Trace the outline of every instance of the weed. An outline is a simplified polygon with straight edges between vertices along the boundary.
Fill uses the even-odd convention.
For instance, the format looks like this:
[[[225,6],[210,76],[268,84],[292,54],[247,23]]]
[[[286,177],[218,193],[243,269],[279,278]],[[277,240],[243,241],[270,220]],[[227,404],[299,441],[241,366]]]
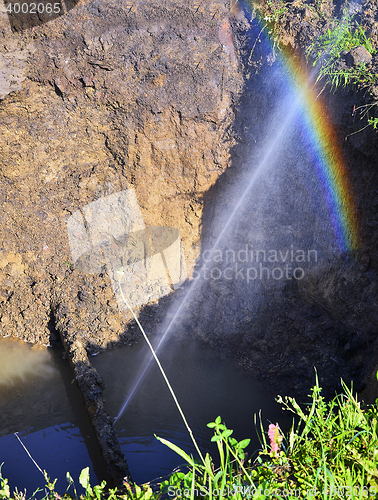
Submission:
[[[89,466],[81,471],[81,473],[79,477],[79,481],[81,485],[85,490],[85,500],[95,499],[96,500],[100,500],[103,496],[106,486],[106,481],[102,481],[101,485],[97,485],[92,488],[90,485]],[[107,500],[112,496],[114,497],[115,492],[114,490]]]
[[[273,50],[280,45],[280,33],[282,32],[282,28],[281,23],[285,16],[289,11],[286,3],[282,0],[267,0],[266,5],[263,6],[262,18],[263,18],[265,24],[264,27],[269,35],[273,43]]]
[[[377,52],[373,46],[365,31],[361,26],[357,24],[353,28],[349,12],[345,8],[341,21],[338,21],[322,35],[311,44],[306,51],[306,56],[313,59],[313,66],[317,65],[320,70],[316,81],[324,80],[331,85],[331,88],[335,89],[341,86],[357,85],[368,86],[376,82],[376,75],[368,71],[365,64],[360,64],[355,67],[346,67],[341,64],[341,58],[344,52],[348,52],[352,49],[359,46],[364,46],[369,53],[373,55]]]
[[[356,23],[353,27],[348,10],[345,8],[341,21],[337,22],[309,46],[306,52],[307,59],[313,58],[313,65],[318,67],[318,73],[317,82],[321,81],[325,82],[325,87],[328,83],[334,91],[340,87],[346,88],[354,86],[360,89],[367,89],[378,82],[377,75],[368,69],[365,63],[361,63],[352,67],[348,66],[343,62],[342,57],[352,49],[359,46],[363,46],[371,55],[375,55],[377,51],[373,46],[364,29]],[[362,116],[368,118],[367,125],[354,133],[358,133],[368,126],[378,129],[378,118],[368,116],[368,110]],[[375,102],[368,106],[370,109],[378,103]]]
[[[367,119],[367,124],[363,127],[345,137],[350,137],[350,136],[358,133],[366,129],[367,127],[372,126],[374,130],[378,130],[378,119],[376,116],[372,116],[369,114],[373,111],[377,112],[378,101],[361,106],[355,107],[353,111],[353,115],[358,111],[360,114],[360,120]]]
[[[341,69],[333,69],[335,70],[327,69],[327,77],[331,87],[335,89],[342,85],[344,88],[353,85],[367,86],[371,85],[375,83],[377,79],[376,75],[368,71],[365,64],[362,63],[355,67],[349,67]]]
[[[375,498],[378,492],[378,423],[377,404],[363,409],[350,389],[343,383],[344,393],[335,397],[331,402],[327,403],[321,394],[317,379],[311,393],[312,404],[303,409],[294,398],[278,398],[278,402],[299,417],[299,424],[293,425],[279,452],[272,430],[281,444],[281,434],[277,426],[270,424],[270,445],[267,444],[265,433],[260,421],[260,439],[262,448],[256,460],[245,462],[244,449],[249,440],[238,442],[231,437],[232,431],[226,428],[219,417],[209,425],[216,431],[212,440],[217,442],[220,466],[217,471],[208,455],[208,471],[197,464],[181,450],[162,440],[188,462],[189,473],[177,473],[162,485],[162,492],[187,491],[187,498],[197,498],[196,493],[200,492],[201,497],[209,499],[218,498],[211,493],[216,491],[231,499],[246,498],[240,493],[249,488],[256,492],[267,490],[278,498],[284,498],[288,491],[292,492],[293,497],[304,496],[314,499]],[[249,498],[266,498],[261,495]]]
[[[375,118],[369,118],[368,121],[368,125],[373,126],[374,130],[377,130],[378,128],[378,118],[374,117]]]
[[[6,498],[10,498],[10,489],[8,484],[8,480],[3,478],[1,472],[1,470],[3,463],[0,466],[0,499]]]
[[[278,23],[280,20],[289,10],[287,6],[283,1],[284,0],[268,0],[266,3],[269,9],[269,14],[265,14],[264,20],[268,23]]]

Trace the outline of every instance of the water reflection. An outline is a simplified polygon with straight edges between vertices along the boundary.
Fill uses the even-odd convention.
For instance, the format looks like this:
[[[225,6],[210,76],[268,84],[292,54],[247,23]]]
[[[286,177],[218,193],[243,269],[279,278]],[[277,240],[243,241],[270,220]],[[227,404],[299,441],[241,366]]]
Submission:
[[[16,339],[0,338],[0,464],[4,462],[1,470],[3,477],[9,478],[9,482],[12,492],[16,486],[20,490],[27,489],[27,499],[39,487],[44,486],[44,479],[14,435],[15,431],[41,469],[45,469],[51,479],[58,478],[57,491],[63,495],[67,487],[66,472],[70,473],[75,480],[78,491],[78,477],[82,469],[89,466],[93,485],[100,478],[107,478],[93,431],[79,392],[73,381],[73,374],[67,360],[62,360],[62,349],[54,350],[28,344]],[[42,491],[36,498],[44,496]]]
[[[159,357],[197,441],[202,451],[208,451],[215,458],[217,454],[215,444],[210,442],[212,430],[207,427],[207,423],[214,420],[219,414],[229,428],[234,430],[235,439],[253,438],[248,451],[251,454],[260,447],[255,431],[254,416],[261,408],[264,423],[266,428],[268,423],[277,421],[285,428],[289,428],[289,420],[281,414],[280,406],[275,402],[275,395],[243,369],[236,360],[230,359],[193,339],[180,339],[172,338],[167,341],[165,349],[159,352]],[[117,422],[116,427],[122,450],[127,458],[131,474],[136,482],[141,483],[167,474],[175,467],[182,464],[183,460],[177,455],[155,439],[154,434],[172,441],[189,453],[195,453],[194,447],[171,396],[155,363],[150,368],[123,415]],[[145,358],[149,356],[148,348],[142,340],[138,344],[119,348],[101,354],[90,360],[105,380],[105,393],[107,409],[111,416],[117,415],[135,380],[135,375],[145,364]]]

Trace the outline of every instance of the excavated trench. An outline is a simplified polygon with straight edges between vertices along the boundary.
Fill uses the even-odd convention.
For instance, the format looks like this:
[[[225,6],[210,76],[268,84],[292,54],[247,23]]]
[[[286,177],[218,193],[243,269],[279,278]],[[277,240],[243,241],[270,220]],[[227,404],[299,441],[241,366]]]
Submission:
[[[107,476],[111,484],[120,484],[130,473],[110,417],[104,399],[103,375],[100,361],[104,352],[92,364],[90,355],[141,338],[138,329],[120,300],[114,273],[126,244],[115,237],[100,253],[85,253],[88,235],[101,241],[96,204],[133,189],[139,209],[130,204],[125,208],[136,213],[133,223],[138,224],[137,246],[144,238],[153,239],[153,228],[171,228],[179,232],[188,278],[201,274],[201,267],[227,222],[249,174],[269,143],[270,123],[275,126],[284,120],[287,76],[257,21],[244,9],[231,9],[221,0],[201,6],[178,2],[135,2],[132,9],[125,3],[96,1],[80,3],[63,17],[25,31],[12,31],[5,13],[1,18],[1,58],[7,63],[0,76],[1,178],[0,321],[1,333],[34,344],[54,345],[62,342],[90,419],[107,473],[97,466],[98,476]],[[305,397],[314,379],[314,365],[326,394],[331,396],[343,377],[368,400],[377,396],[373,380],[376,367],[377,282],[376,207],[377,177],[375,161],[377,139],[373,129],[350,135],[358,129],[350,109],[366,102],[366,96],[349,91],[324,92],[324,110],[335,123],[358,214],[360,249],[353,257],[335,250],[326,205],[318,204],[321,192],[312,169],[308,143],[294,126],[288,144],[275,160],[278,168],[265,172],[262,183],[234,221],[216,259],[243,251],[316,251],[316,263],[309,258],[303,278],[250,284],[245,279],[229,281],[221,266],[198,290],[173,330],[178,339],[195,338],[239,361],[243,367],[277,392]],[[136,302],[140,320],[152,338],[159,339],[166,321],[181,306],[192,283],[189,278],[179,289],[167,295],[167,289],[148,292],[142,285]],[[296,50],[319,28],[316,20],[298,17],[296,12],[285,27],[289,45]],[[72,226],[82,239],[80,249],[73,250]],[[79,251],[89,258],[84,267],[75,262]],[[156,300],[151,306],[139,299],[148,295]],[[105,389],[117,384],[110,376]],[[105,397],[113,401],[114,392]]]

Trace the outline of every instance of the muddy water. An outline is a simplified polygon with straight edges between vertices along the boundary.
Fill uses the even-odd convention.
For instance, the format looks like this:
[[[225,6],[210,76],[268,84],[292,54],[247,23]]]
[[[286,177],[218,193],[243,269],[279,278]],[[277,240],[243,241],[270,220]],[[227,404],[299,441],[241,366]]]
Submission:
[[[19,490],[26,488],[29,496],[39,487],[44,485],[43,476],[33,463],[15,436],[16,432],[40,468],[46,470],[50,478],[58,478],[57,488],[63,494],[67,486],[66,471],[70,472],[78,487],[78,477],[82,468],[89,466],[92,478],[103,475],[104,471],[96,440],[76,386],[72,382],[73,376],[67,361],[62,359],[62,351],[29,345],[21,341],[0,338],[0,463],[4,463],[2,467],[2,476],[8,478],[12,490],[16,485]]]
[[[202,450],[209,451],[212,456],[216,457],[216,447],[209,444],[213,432],[205,425],[220,415],[227,426],[234,431],[235,439],[253,438],[248,450],[251,454],[260,447],[255,431],[254,414],[262,410],[262,418],[267,429],[269,422],[279,421],[283,427],[289,428],[289,418],[282,416],[279,405],[275,401],[275,394],[268,390],[244,371],[237,361],[228,358],[191,339],[178,341],[172,338],[159,353],[159,357],[176,394],[192,430]],[[154,438],[154,434],[172,441],[186,451],[195,454],[194,448],[170,394],[154,362],[150,368],[121,418],[115,423],[122,450],[127,458],[131,474],[137,483],[146,482],[167,474],[174,468],[182,463],[182,459]],[[90,360],[105,380],[105,394],[107,410],[115,418],[149,357],[148,347],[142,341],[132,346],[126,346],[102,353]]]
[[[20,384],[28,382],[31,378],[36,379],[48,379],[54,377],[54,367],[52,363],[52,359],[48,351],[39,346],[31,346],[12,339],[1,339],[0,362],[0,389],[10,388]]]

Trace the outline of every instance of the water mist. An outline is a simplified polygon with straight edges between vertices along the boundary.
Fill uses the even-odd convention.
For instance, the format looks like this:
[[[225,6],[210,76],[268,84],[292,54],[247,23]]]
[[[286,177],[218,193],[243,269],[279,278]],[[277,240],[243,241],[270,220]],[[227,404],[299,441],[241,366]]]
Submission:
[[[161,329],[160,339],[155,348],[156,354],[163,348],[169,335],[174,333],[180,324],[182,317],[190,313],[190,305],[193,299],[197,300],[203,286],[210,284],[205,275],[217,276],[214,272],[215,255],[223,252],[226,247],[230,247],[230,243],[234,238],[235,228],[242,223],[246,224],[253,228],[255,241],[269,241],[277,246],[277,241],[267,229],[264,223],[267,212],[271,218],[277,207],[277,203],[282,203],[282,193],[283,185],[279,183],[276,168],[281,176],[284,164],[284,176],[291,177],[290,168],[284,160],[286,150],[291,147],[291,139],[301,119],[303,100],[303,93],[294,94],[291,89],[285,86],[285,92],[281,92],[278,108],[272,114],[266,129],[266,137],[260,150],[260,159],[256,161],[250,161],[248,167],[239,175],[239,179],[234,180],[234,185],[225,196],[230,202],[213,221],[213,240],[205,244],[198,264],[194,272],[195,277],[190,282],[185,284],[186,292],[181,302],[171,313],[171,319],[167,320]],[[143,380],[154,359],[151,355],[145,362],[141,371],[136,378],[115,420],[118,421],[126,410],[135,393]],[[261,292],[262,282],[250,280],[249,286],[254,298],[254,307],[258,308]],[[329,225],[325,225],[317,236],[318,240],[332,241]],[[290,238],[284,243],[280,237],[279,245],[284,255],[293,252]],[[249,220],[251,215],[247,213],[252,200],[254,204],[254,221]],[[223,281],[230,282],[229,277],[225,275]],[[274,282],[275,288],[280,288],[280,284]],[[290,280],[301,276],[296,276],[290,276]],[[310,238],[314,244],[313,233]]]

